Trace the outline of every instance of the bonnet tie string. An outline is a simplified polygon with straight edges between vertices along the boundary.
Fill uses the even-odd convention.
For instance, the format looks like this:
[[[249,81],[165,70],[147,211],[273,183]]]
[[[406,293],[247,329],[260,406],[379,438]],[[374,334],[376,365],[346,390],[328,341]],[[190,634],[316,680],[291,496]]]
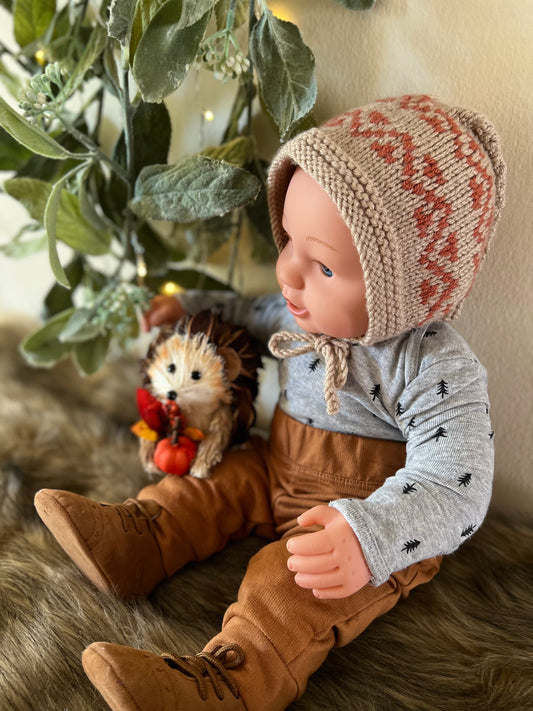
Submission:
[[[324,396],[327,406],[328,415],[335,415],[340,407],[338,392],[346,382],[348,371],[348,358],[350,354],[350,342],[346,340],[323,335],[285,331],[281,331],[272,335],[269,342],[269,348],[272,354],[278,358],[290,357],[307,353],[314,351],[325,360]],[[301,345],[290,345],[295,342]]]

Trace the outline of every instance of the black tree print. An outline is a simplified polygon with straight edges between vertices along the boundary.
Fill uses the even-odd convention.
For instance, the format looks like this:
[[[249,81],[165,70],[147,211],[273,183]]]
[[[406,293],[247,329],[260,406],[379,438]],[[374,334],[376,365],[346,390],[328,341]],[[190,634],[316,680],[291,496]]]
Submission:
[[[423,337],[426,338],[435,336],[437,333],[437,331],[433,330],[427,330],[424,335]]]
[[[415,425],[416,419],[414,415],[410,420],[407,427],[408,431],[409,431],[412,429],[417,427],[416,423]]]
[[[412,484],[406,483],[403,488],[402,493],[405,494],[409,494],[417,491],[415,484]]]
[[[320,358],[315,358],[317,359],[313,359],[313,361],[308,366],[310,371],[313,372],[316,370],[320,362]]]
[[[401,416],[405,411],[405,409],[402,405],[401,402],[398,402],[396,408],[396,414],[397,416]]]
[[[374,401],[379,397],[380,393],[380,385],[376,383],[370,392],[371,397],[372,395],[372,400]]]
[[[437,394],[441,396],[441,399],[444,399],[445,396],[448,395],[448,384],[446,381],[442,380],[438,383],[437,390]]]
[[[458,477],[459,486],[461,486],[468,487],[471,482],[472,477],[472,473],[467,472]]]
[[[464,529],[461,534],[461,537],[467,537],[473,534],[475,529],[477,528],[476,524],[471,524],[471,525]]]
[[[436,433],[431,437],[437,441],[442,438],[446,438],[447,436],[447,429],[442,426],[438,428],[436,432]]]
[[[411,553],[419,546],[421,542],[417,539],[413,539],[408,541],[404,543],[404,545],[401,550],[402,552]]]

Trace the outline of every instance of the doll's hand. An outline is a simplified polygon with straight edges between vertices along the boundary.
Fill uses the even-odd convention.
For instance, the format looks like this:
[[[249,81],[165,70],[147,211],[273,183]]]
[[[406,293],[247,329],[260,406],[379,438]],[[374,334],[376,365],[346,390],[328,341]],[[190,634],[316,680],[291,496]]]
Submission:
[[[315,597],[323,599],[336,599],[348,596],[356,592],[367,584],[371,576],[357,537],[344,517],[338,510],[326,505],[319,505],[303,513],[297,520],[300,526],[305,527],[319,524],[325,527],[320,531],[299,535],[289,539],[287,543],[287,549],[292,554],[287,563],[289,570],[296,572],[295,581],[301,587],[312,590]]]
[[[150,308],[143,315],[143,320],[142,324],[145,331],[149,331],[153,327],[165,324],[173,325],[186,313],[179,301],[174,296],[162,295],[158,295],[153,298],[150,303]]]

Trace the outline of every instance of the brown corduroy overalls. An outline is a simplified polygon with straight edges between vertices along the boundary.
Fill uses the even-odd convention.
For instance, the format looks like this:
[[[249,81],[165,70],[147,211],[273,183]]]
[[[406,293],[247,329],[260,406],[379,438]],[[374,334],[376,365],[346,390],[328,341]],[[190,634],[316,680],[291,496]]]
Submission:
[[[365,438],[317,429],[300,423],[285,415],[278,407],[273,418],[269,442],[255,436],[242,448],[228,452],[209,479],[169,476],[141,491],[137,499],[155,499],[164,510],[158,540],[163,552],[165,568],[170,575],[191,560],[203,560],[222,548],[229,540],[243,537],[252,531],[274,540],[252,557],[240,587],[238,599],[226,612],[221,632],[205,646],[207,651],[219,644],[238,643],[245,652],[245,663],[231,671],[248,711],[281,711],[303,694],[309,676],[321,665],[332,648],[345,645],[356,637],[376,618],[390,609],[415,586],[428,581],[438,572],[441,558],[433,558],[414,564],[392,575],[387,582],[377,587],[368,584],[355,594],[339,600],[318,600],[311,592],[298,586],[286,564],[288,557],[285,538],[309,531],[298,526],[295,518],[311,507],[341,498],[365,498],[406,463],[404,443]]]

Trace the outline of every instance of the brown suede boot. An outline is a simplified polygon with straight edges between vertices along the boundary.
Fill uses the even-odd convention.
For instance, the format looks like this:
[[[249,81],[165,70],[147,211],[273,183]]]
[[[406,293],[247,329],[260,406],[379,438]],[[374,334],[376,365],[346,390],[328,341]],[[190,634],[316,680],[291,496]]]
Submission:
[[[161,511],[159,504],[150,500],[139,501],[131,499],[121,504],[105,504],[65,491],[43,489],[35,494],[35,506],[39,515],[64,550],[90,581],[101,591],[110,592],[125,598],[147,595],[159,582],[168,577],[164,568],[161,552],[154,533],[154,523]]]
[[[168,655],[161,656],[124,646],[98,642],[90,645],[83,653],[82,660],[84,669],[88,677],[113,711],[246,711],[246,707],[240,697],[236,683],[228,670],[241,665],[244,660],[244,653],[238,645],[230,644],[215,648],[212,653],[203,652],[195,656],[175,657]]]

